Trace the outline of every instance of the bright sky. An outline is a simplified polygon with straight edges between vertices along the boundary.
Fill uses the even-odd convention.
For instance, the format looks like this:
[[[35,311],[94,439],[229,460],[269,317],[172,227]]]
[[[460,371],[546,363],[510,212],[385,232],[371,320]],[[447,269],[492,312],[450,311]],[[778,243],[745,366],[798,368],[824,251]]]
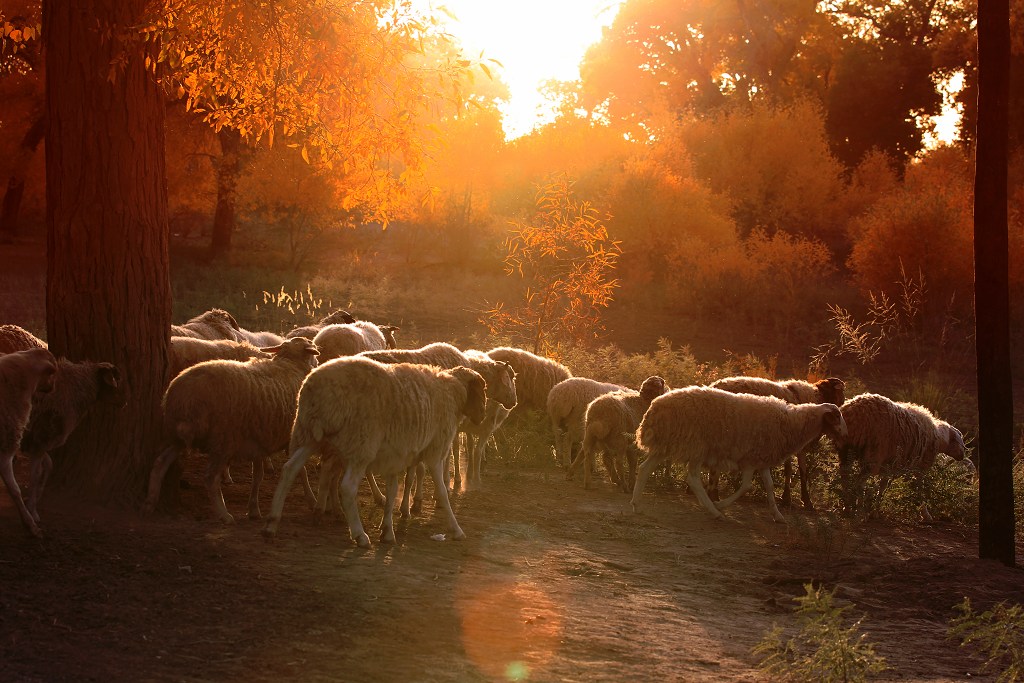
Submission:
[[[545,121],[538,118],[537,108],[544,102],[538,90],[544,80],[575,80],[579,78],[579,65],[587,48],[601,38],[601,26],[610,25],[621,0],[489,0],[432,0],[431,5],[444,5],[459,21],[451,23],[450,32],[460,40],[467,54],[475,57],[483,51],[484,57],[498,60],[504,67],[501,77],[510,89],[510,101],[502,107],[506,137],[510,139],[523,135]],[[430,0],[418,0],[426,5]]]

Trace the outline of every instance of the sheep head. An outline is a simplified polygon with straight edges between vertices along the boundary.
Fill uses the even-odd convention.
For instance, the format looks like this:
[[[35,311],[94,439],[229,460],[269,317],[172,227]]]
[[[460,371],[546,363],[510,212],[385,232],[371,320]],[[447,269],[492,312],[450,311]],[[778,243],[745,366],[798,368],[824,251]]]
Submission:
[[[668,388],[663,378],[659,376],[651,376],[644,380],[640,387],[639,393],[646,403],[649,403],[659,396],[667,392]]]
[[[845,402],[845,383],[839,378],[832,377],[817,381],[814,385],[822,399],[822,403],[830,403],[837,406],[842,406]]]
[[[35,389],[35,393],[50,393],[53,389],[58,367],[56,359],[48,349],[42,348],[35,348],[13,353],[7,356],[20,356],[26,363],[30,372],[39,378]]]
[[[829,403],[821,404],[823,410],[822,419],[822,432],[838,443],[840,443],[848,437],[848,430],[847,425],[838,406]]]
[[[384,334],[386,347],[388,349],[396,349],[398,348],[394,333],[401,330],[398,327],[390,325],[382,325],[378,327],[382,332]]]
[[[114,364],[103,362],[97,365],[98,388],[99,400],[119,408],[124,406],[128,402],[121,372]]]
[[[347,311],[342,309],[338,309],[329,314],[320,321],[320,325],[323,326],[340,323],[349,324],[355,323],[356,319]]]
[[[466,391],[466,403],[461,411],[475,424],[480,424],[485,417],[486,403],[486,384],[482,376],[470,369],[462,366],[458,366],[448,372],[463,385]]]
[[[950,456],[957,461],[962,461],[966,456],[966,446],[961,431],[945,422],[938,423],[938,431],[942,445],[939,452],[943,453]]]
[[[293,337],[276,346],[259,348],[260,351],[272,355],[276,358],[284,358],[299,362],[302,366],[307,366],[311,369],[317,367],[317,358],[319,351],[312,341],[304,337]]]

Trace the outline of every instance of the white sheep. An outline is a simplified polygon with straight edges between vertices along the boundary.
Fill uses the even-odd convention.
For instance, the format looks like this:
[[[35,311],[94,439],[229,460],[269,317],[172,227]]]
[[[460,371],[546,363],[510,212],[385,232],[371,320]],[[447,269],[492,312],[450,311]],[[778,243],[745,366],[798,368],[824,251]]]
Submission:
[[[828,378],[813,383],[795,379],[777,381],[759,377],[741,376],[721,378],[709,386],[734,393],[742,393],[766,396],[774,396],[794,404],[817,403],[828,403],[841,407],[845,401],[845,383],[839,378]],[[801,486],[801,499],[805,509],[814,510],[809,488],[809,478],[808,457],[817,445],[816,441],[796,454]],[[793,474],[792,458],[787,458],[784,464],[784,476],[782,500],[784,506],[790,506]],[[711,485],[717,497],[718,473],[712,470],[710,474]]]
[[[316,334],[325,326],[333,324],[350,324],[356,322],[356,318],[351,315],[348,311],[341,309],[337,309],[323,318],[317,323],[305,326],[293,328],[292,330],[285,334],[285,338],[304,337],[311,339],[315,338]]]
[[[30,419],[33,397],[37,392],[44,393],[52,390],[58,363],[47,349],[30,349],[0,356],[0,475],[9,494],[17,507],[23,523],[34,536],[42,538],[42,533],[24,501],[13,472],[13,460]]]
[[[463,352],[470,367],[484,378],[486,385],[487,398],[484,419],[477,425],[468,420],[463,420],[459,432],[465,435],[467,460],[467,484],[471,486],[482,484],[481,467],[487,441],[501,425],[517,404],[517,381],[514,369],[506,361],[498,361],[481,351],[471,349]],[[457,438],[454,444],[455,490],[459,490],[462,482],[460,466],[459,442]]]
[[[153,464],[144,511],[151,512],[158,502],[162,481],[169,467],[183,449],[204,452],[209,456],[206,485],[215,514],[225,523],[235,521],[226,508],[221,490],[222,473],[233,457],[251,461],[253,470],[248,513],[251,519],[259,518],[258,490],[264,474],[263,462],[265,457],[286,447],[295,414],[297,395],[304,378],[316,364],[317,349],[309,340],[301,337],[288,340],[279,346],[260,349],[274,356],[269,359],[256,358],[245,362],[222,360],[208,361],[188,368],[172,380],[165,393],[163,403],[166,437],[170,442]]]
[[[644,380],[638,391],[627,389],[602,395],[595,399],[587,406],[585,416],[585,429],[582,448],[579,454],[571,463],[566,476],[569,480],[582,462],[584,469],[584,488],[589,488],[591,472],[597,451],[603,452],[605,467],[612,481],[624,492],[630,492],[636,477],[637,453],[633,442],[637,428],[653,400],[669,390],[661,376],[653,376]]]
[[[453,539],[466,537],[453,514],[443,479],[443,464],[463,414],[478,423],[483,419],[485,408],[485,382],[479,374],[463,366],[446,371],[433,366],[400,363],[386,365],[361,356],[331,360],[313,371],[302,385],[289,448],[290,458],[284,465],[264,534],[273,537],[280,520],[286,494],[299,469],[314,452],[321,453],[323,473],[342,468],[341,502],[352,537],[360,547],[370,547],[369,539],[360,520],[356,494],[360,480],[371,470],[386,477],[387,496],[380,540],[394,543],[393,512],[400,476],[418,462],[424,462],[434,480],[436,496],[446,514]],[[319,504],[322,512],[327,502],[322,499]]]
[[[574,458],[576,449],[581,446],[584,438],[586,409],[590,402],[602,395],[627,389],[621,385],[601,382],[583,377],[571,377],[556,384],[548,393],[546,407],[555,435],[555,447],[557,460],[567,469]]]
[[[270,356],[264,353],[256,346],[246,341],[236,341],[223,339],[213,340],[171,336],[169,347],[169,375],[172,379],[186,368],[210,360],[232,360],[243,361],[253,358],[266,358]]]
[[[10,353],[35,348],[47,348],[47,344],[42,340],[23,328],[19,326],[11,324],[0,325],[0,354]]]
[[[357,321],[350,324],[330,324],[321,329],[313,339],[321,353],[324,361],[339,357],[355,355],[362,352],[390,349],[396,349],[394,333],[400,329],[389,325],[379,326],[366,321]]]
[[[750,488],[754,469],[760,471],[771,513],[776,522],[785,522],[776,505],[770,469],[824,434],[836,439],[846,437],[846,426],[839,408],[831,404],[792,404],[775,397],[736,394],[709,387],[689,387],[671,391],[655,399],[645,415],[637,432],[637,444],[648,456],[639,469],[631,503],[636,512],[647,479],[655,468],[665,463],[677,461],[688,465],[687,481],[701,504],[716,518],[723,518],[721,510],[729,506]],[[723,471],[741,470],[742,483],[733,495],[717,503],[711,502],[701,482],[700,469],[703,465]]]
[[[269,347],[278,345],[285,341],[285,337],[276,333],[268,331],[251,331],[240,326],[236,333],[240,340],[257,347]]]
[[[211,309],[191,319],[184,324],[171,326],[171,336],[188,337],[203,339],[227,339],[237,341],[243,340],[238,333],[240,328],[234,317],[229,313],[221,309]]]
[[[36,524],[40,522],[37,506],[52,469],[51,451],[62,446],[88,412],[96,405],[103,404],[119,408],[124,406],[126,401],[125,389],[120,370],[111,363],[84,361],[75,363],[62,358],[58,362],[58,370],[53,383],[53,389],[34,400],[31,416],[20,443],[20,449],[31,461],[30,485],[27,506]]]
[[[927,408],[911,403],[893,401],[883,396],[869,393],[856,396],[841,407],[848,429],[848,435],[836,442],[839,452],[845,504],[850,513],[856,506],[856,492],[861,490],[867,476],[880,476],[881,480],[876,501],[880,502],[891,478],[912,473],[915,487],[920,492],[924,473],[934,464],[939,454],[945,454],[960,462],[966,457],[966,448],[961,431],[948,423],[935,417]],[[925,519],[931,519],[926,503],[922,502],[921,512]],[[853,463],[858,463],[860,472],[855,478],[852,473]]]
[[[551,389],[560,382],[573,376],[569,369],[553,360],[524,350],[512,347],[498,347],[486,352],[491,358],[508,363],[515,372],[518,407],[522,409],[531,409],[543,412],[547,410],[547,397]]]

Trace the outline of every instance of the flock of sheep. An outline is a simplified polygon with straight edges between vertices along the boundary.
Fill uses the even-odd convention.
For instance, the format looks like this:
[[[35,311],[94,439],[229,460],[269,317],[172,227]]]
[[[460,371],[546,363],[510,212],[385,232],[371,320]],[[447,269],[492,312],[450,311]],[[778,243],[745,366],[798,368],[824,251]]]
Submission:
[[[188,451],[207,456],[206,487],[216,517],[231,523],[221,488],[235,462],[252,464],[248,517],[260,519],[258,493],[270,455],[287,450],[263,534],[275,535],[288,493],[300,472],[307,502],[320,515],[330,507],[345,515],[353,541],[366,548],[371,543],[360,519],[357,491],[364,477],[384,513],[380,541],[394,542],[393,515],[400,483],[405,482],[400,514],[408,517],[422,505],[424,473],[432,475],[436,502],[445,513],[451,538],[465,538],[449,502],[449,464],[454,463],[454,491],[463,487],[459,434],[465,435],[466,484],[479,485],[485,444],[515,409],[547,412],[553,426],[555,451],[570,479],[582,465],[587,488],[599,452],[609,479],[639,506],[647,479],[659,465],[685,464],[687,482],[700,503],[716,518],[749,488],[756,470],[768,492],[775,491],[770,469],[786,463],[783,502],[789,500],[791,458],[798,457],[803,505],[811,507],[806,456],[823,435],[832,440],[839,452],[846,508],[855,509],[866,476],[880,476],[879,497],[892,477],[912,472],[917,482],[941,453],[962,461],[967,453],[960,431],[916,405],[866,393],[846,401],[843,381],[832,377],[815,383],[732,376],[707,385],[670,389],[661,377],[648,377],[637,390],[574,375],[562,364],[520,349],[502,347],[483,352],[436,342],[418,349],[397,349],[394,327],[357,320],[344,310],[283,335],[245,330],[226,312],[215,308],[170,330],[171,379],[163,399],[165,446],[153,462],[144,511],[151,512],[158,503],[162,483],[171,464]],[[29,532],[40,537],[38,503],[52,465],[48,451],[60,446],[90,408],[98,402],[123,404],[122,377],[111,363],[55,360],[41,340],[14,325],[0,325],[0,474]],[[14,475],[12,461],[19,449],[31,460],[28,500],[24,501]],[[742,479],[733,494],[717,501],[718,472],[738,472]],[[317,494],[312,489],[304,465],[315,454],[320,460]],[[784,522],[773,495],[767,497],[773,519]],[[710,496],[701,477],[702,468],[709,472]],[[385,492],[378,490],[374,475],[384,478]]]

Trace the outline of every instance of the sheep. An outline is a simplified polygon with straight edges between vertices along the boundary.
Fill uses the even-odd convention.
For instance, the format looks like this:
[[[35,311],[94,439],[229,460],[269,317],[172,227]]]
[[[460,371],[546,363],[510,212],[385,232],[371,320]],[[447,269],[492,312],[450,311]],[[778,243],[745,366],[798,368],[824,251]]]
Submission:
[[[962,461],[966,456],[966,448],[961,431],[948,423],[935,417],[927,408],[911,403],[893,401],[881,394],[860,394],[844,404],[841,410],[848,427],[848,435],[837,441],[846,509],[851,513],[856,506],[856,492],[860,490],[867,476],[876,475],[882,477],[876,499],[880,502],[891,478],[912,472],[915,487],[920,492],[924,473],[935,463],[938,454],[946,454],[956,461]],[[921,513],[926,520],[932,519],[926,503],[922,502]],[[852,466],[855,461],[861,471],[854,481]]]
[[[341,500],[351,536],[361,548],[371,546],[361,522],[356,495],[359,481],[371,470],[387,477],[387,496],[380,538],[381,542],[394,542],[393,513],[400,475],[422,460],[434,479],[436,495],[448,518],[448,526],[454,540],[466,538],[455,517],[442,478],[443,464],[463,414],[477,424],[484,418],[486,394],[484,378],[466,367],[443,370],[432,366],[402,363],[386,365],[363,356],[331,360],[310,373],[300,390],[297,411],[289,446],[289,456],[274,496],[270,518],[262,532],[269,538],[276,533],[286,495],[297,473],[312,453],[321,452],[322,476],[342,466]],[[321,511],[327,505],[323,498],[319,504]]]
[[[487,397],[484,420],[478,424],[474,424],[467,420],[463,420],[459,432],[466,435],[467,467],[467,480],[469,485],[477,485],[481,483],[481,465],[487,441],[517,405],[518,397],[515,371],[507,362],[495,360],[482,351],[470,349],[463,352],[468,362],[468,366],[482,376],[485,380]],[[454,445],[455,481],[455,490],[460,490],[461,484],[460,455],[458,451],[458,438]]]
[[[750,488],[753,470],[760,470],[772,518],[778,522],[786,522],[776,505],[770,469],[824,434],[836,439],[846,438],[847,430],[840,408],[832,404],[791,404],[777,397],[730,393],[716,388],[694,386],[671,391],[653,400],[637,431],[637,444],[648,456],[639,469],[631,500],[632,510],[637,511],[647,479],[656,467],[666,462],[681,461],[688,466],[687,481],[700,503],[716,518],[724,518],[721,512]],[[717,503],[711,501],[701,483],[700,466],[742,471],[742,484],[731,496]]]
[[[603,451],[606,469],[613,482],[624,492],[630,492],[636,476],[637,457],[633,442],[633,438],[644,414],[654,399],[669,390],[664,381],[660,376],[652,376],[644,380],[638,392],[628,389],[605,394],[595,399],[587,406],[585,416],[585,429],[582,450],[570,465],[566,477],[571,480],[574,472],[582,462],[584,469],[584,488],[589,488],[591,471],[597,450]]]
[[[29,422],[20,442],[20,449],[31,461],[30,485],[27,507],[36,523],[40,522],[37,506],[52,469],[51,451],[62,446],[87,413],[95,405],[104,404],[120,408],[127,402],[121,373],[115,365],[107,362],[74,362],[61,358],[58,362],[58,370],[51,391],[34,400]]]
[[[10,496],[17,507],[23,523],[35,537],[42,538],[42,532],[23,500],[20,489],[14,476],[13,461],[30,419],[34,394],[52,391],[57,368],[57,361],[47,349],[29,349],[0,356],[0,475]]]
[[[717,380],[708,386],[732,392],[777,397],[794,404],[815,403],[829,403],[841,407],[845,401],[845,383],[839,378],[827,378],[814,383],[796,379],[776,381],[758,377],[736,376]],[[817,444],[813,443],[796,454],[801,485],[801,500],[804,507],[809,510],[814,509],[809,490],[809,477],[807,457]],[[791,493],[793,473],[792,459],[787,459],[784,464],[784,478],[782,500],[783,505],[788,507],[791,503]],[[711,485],[717,495],[718,474],[712,470],[710,474]]]
[[[243,361],[252,358],[268,358],[269,356],[251,343],[244,341],[235,341],[223,339],[212,340],[171,336],[169,350],[170,377],[173,378],[186,368],[208,360],[234,360]]]
[[[356,319],[347,311],[339,308],[323,318],[317,323],[305,326],[294,328],[284,335],[288,339],[301,336],[313,339],[320,330],[327,325],[344,323],[347,324],[355,323]]]
[[[582,377],[571,377],[556,384],[548,394],[546,404],[547,412],[554,430],[556,456],[565,468],[570,466],[576,448],[582,444],[584,436],[586,409],[590,402],[602,395],[628,389],[620,385],[600,382]]]
[[[241,327],[235,332],[239,340],[247,342],[257,347],[267,347],[279,345],[285,340],[285,337],[270,331],[251,331]]]
[[[28,331],[16,325],[8,324],[0,325],[0,354],[4,354],[36,348],[47,348],[47,344]]]
[[[161,452],[152,467],[144,512],[152,512],[158,501],[162,481],[169,467],[182,449],[203,451],[210,457],[206,478],[207,490],[216,516],[227,524],[235,520],[227,511],[221,490],[222,472],[232,458],[243,458],[252,462],[253,473],[248,514],[250,519],[259,519],[258,490],[264,474],[263,461],[265,456],[285,448],[296,409],[297,394],[304,378],[317,364],[317,349],[308,339],[299,337],[260,351],[274,355],[271,359],[256,358],[244,362],[225,360],[207,361],[186,369],[170,383],[163,398],[164,424],[169,445]],[[307,496],[312,500],[312,493],[307,490]]]
[[[226,339],[236,341],[244,340],[238,334],[240,328],[237,322],[231,314],[221,309],[211,309],[191,319],[182,325],[171,325],[171,336],[188,337],[203,339]]]
[[[350,324],[330,324],[321,329],[313,339],[321,353],[324,361],[339,357],[355,355],[365,351],[373,351],[397,348],[394,333],[400,329],[389,325],[378,326],[366,321],[357,321]]]
[[[569,369],[553,360],[514,347],[498,347],[486,352],[491,358],[508,363],[516,374],[516,388],[519,408],[536,410],[542,412],[546,411],[548,394],[552,388],[560,382],[573,376]]]

